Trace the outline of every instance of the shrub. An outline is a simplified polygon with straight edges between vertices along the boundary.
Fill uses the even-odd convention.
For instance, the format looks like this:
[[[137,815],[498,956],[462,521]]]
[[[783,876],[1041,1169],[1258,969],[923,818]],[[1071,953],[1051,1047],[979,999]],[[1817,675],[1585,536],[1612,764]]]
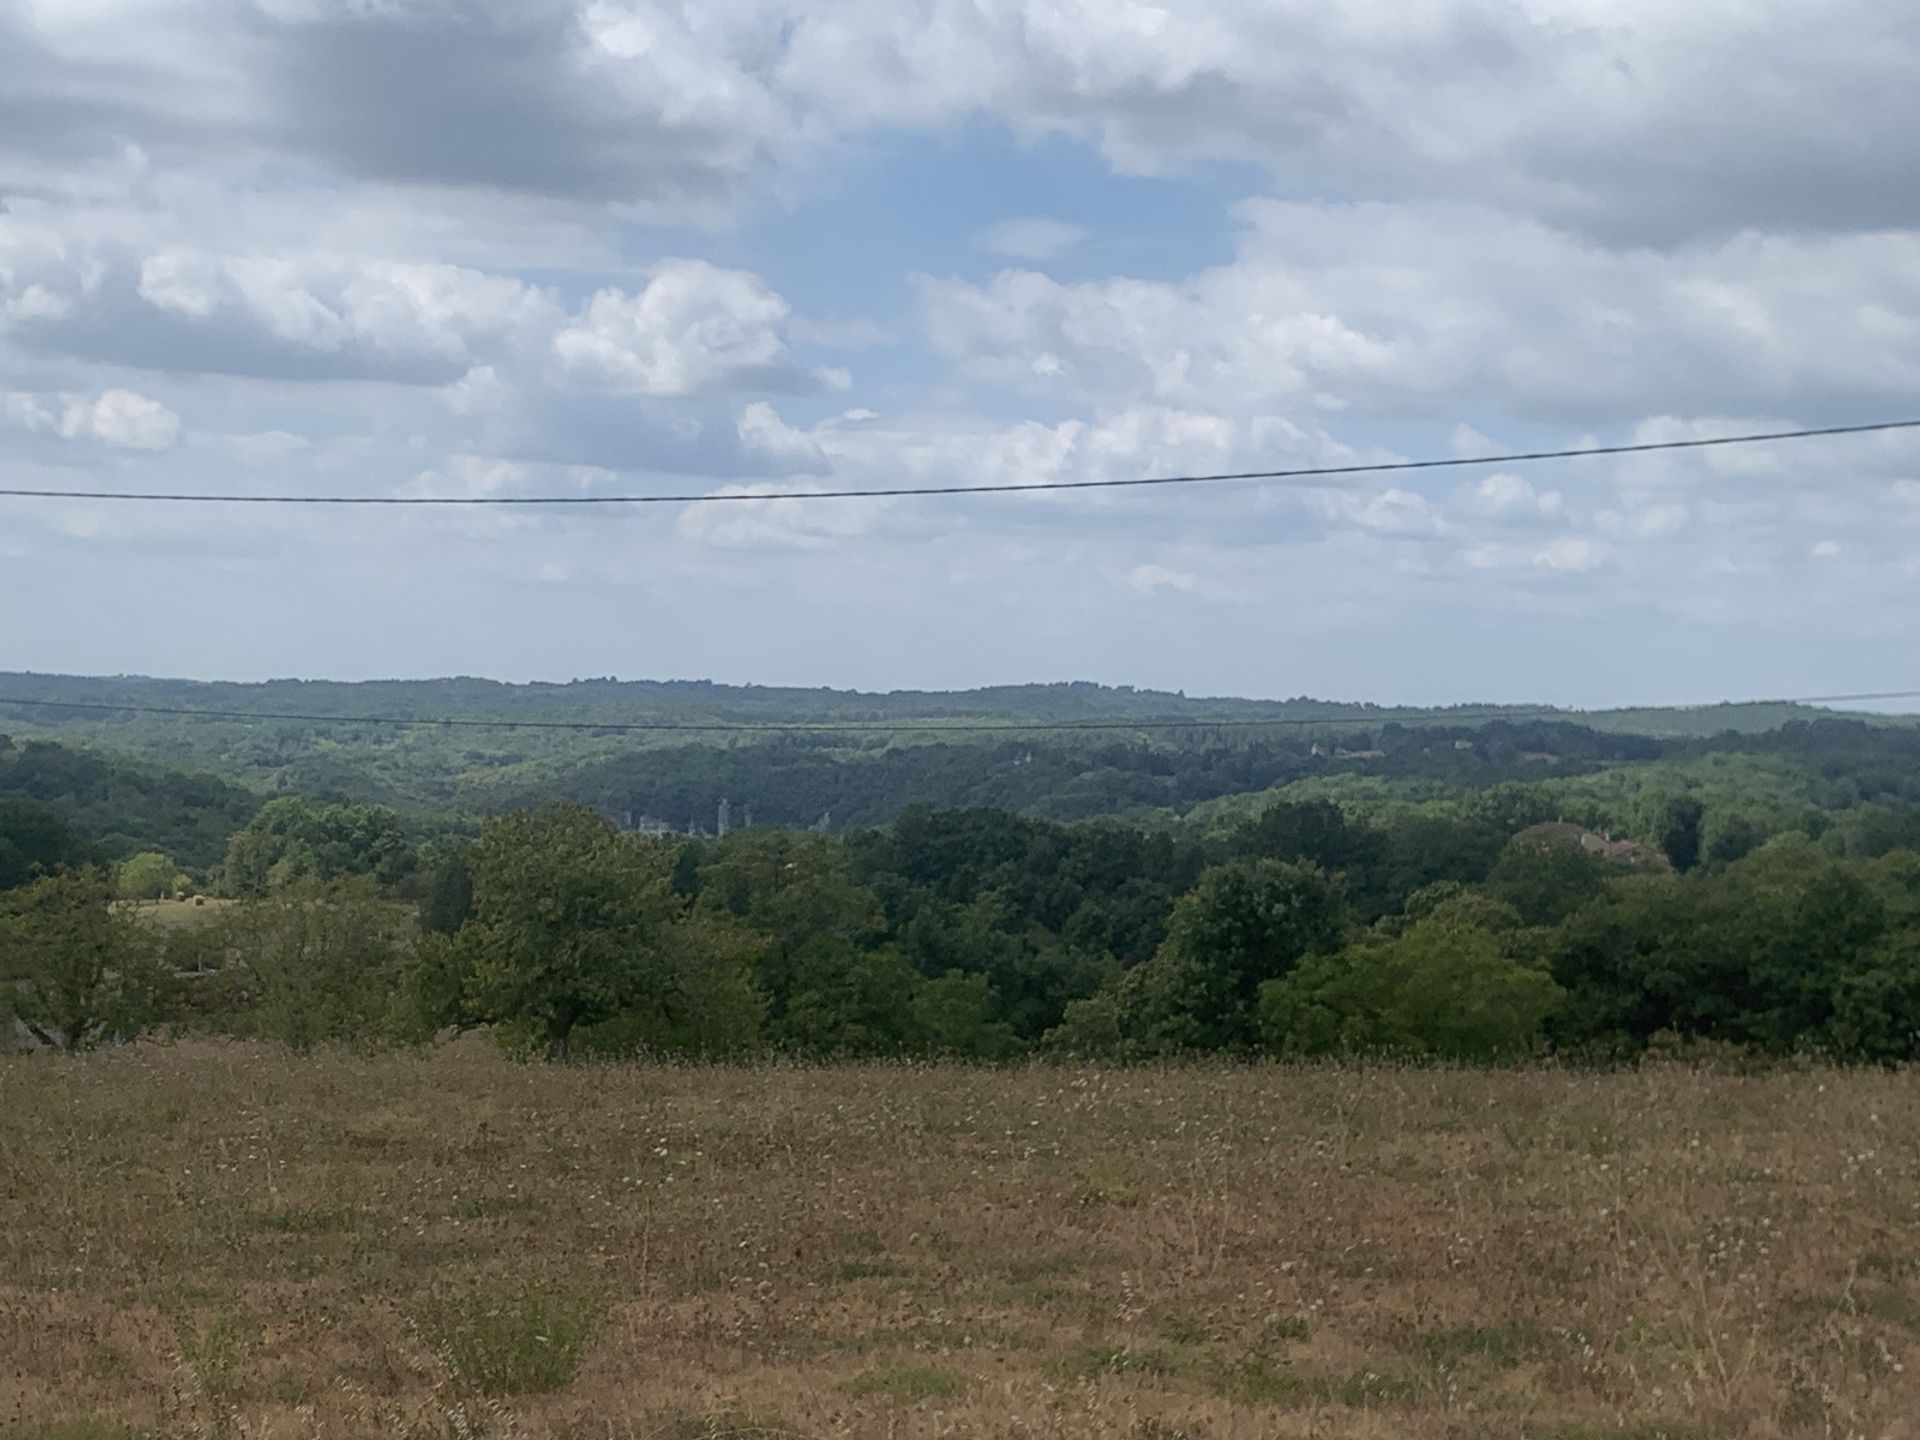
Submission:
[[[156,1018],[168,986],[151,939],[131,918],[113,908],[110,880],[103,872],[85,871],[51,875],[0,898],[0,1014],[12,1013],[43,1043],[57,1048],[82,1049],[133,1038]]]
[[[501,1396],[554,1392],[569,1384],[598,1333],[603,1312],[598,1298],[578,1288],[508,1283],[487,1285],[469,1293],[433,1298],[418,1309],[414,1318],[424,1339],[462,1380],[483,1394]]]

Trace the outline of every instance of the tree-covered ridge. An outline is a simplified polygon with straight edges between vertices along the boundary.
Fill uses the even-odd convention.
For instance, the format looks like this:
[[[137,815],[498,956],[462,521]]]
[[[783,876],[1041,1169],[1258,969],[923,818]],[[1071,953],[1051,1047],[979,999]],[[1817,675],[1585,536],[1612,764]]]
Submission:
[[[1384,729],[1473,731],[1504,709],[1515,728],[1531,727],[1538,708],[1467,705],[1419,711],[1300,698],[1276,701],[1197,697],[1080,683],[1000,687],[966,692],[863,692],[721,685],[700,681],[589,681],[524,685],[469,679],[353,683],[282,681],[254,684],[0,674],[0,726],[22,735],[103,746],[174,767],[212,773],[253,788],[421,808],[484,809],[537,793],[595,800],[586,792],[650,749],[680,751],[672,763],[690,769],[694,750],[751,748],[765,737],[594,729],[635,724],[907,726],[806,739],[822,755],[855,760],[926,745],[995,747],[1011,739],[1084,755],[1109,745],[1189,756],[1264,746],[1309,749],[1371,751]],[[1592,733],[1682,738],[1765,730],[1822,713],[1799,707],[1762,706],[1548,716]],[[242,721],[7,705],[6,696],[43,698],[78,704],[399,718],[399,725],[261,718]],[[927,728],[939,724],[1044,725],[1113,720],[1138,723],[1142,729],[1071,734],[954,734]],[[438,725],[444,719],[537,721],[590,727],[582,730],[499,730]],[[974,794],[919,792],[913,798],[939,803],[1012,803],[977,788]],[[1220,722],[1218,727],[1152,729],[1149,721]],[[1046,813],[1092,813],[1068,797]],[[1275,771],[1243,788],[1262,788],[1291,778]],[[783,804],[783,796],[767,794],[762,806]],[[979,773],[995,762],[975,756]],[[790,752],[767,751],[769,763]],[[1518,754],[1542,753],[1523,743]]]
[[[223,859],[230,836],[248,821],[260,804],[259,797],[236,785],[204,775],[186,774],[96,751],[0,735],[0,802],[11,800],[32,805],[58,820],[79,842],[95,848],[108,860],[121,860],[143,851],[165,852],[190,869],[208,870]]]
[[[737,744],[631,748],[536,779],[469,776],[461,803],[395,806],[334,789],[282,796],[270,813],[314,805],[340,812],[324,823],[354,828],[376,813],[411,846],[433,835],[473,833],[485,816],[563,799],[585,804],[627,829],[711,835],[727,800],[731,825],[845,831],[888,825],[908,808],[994,809],[1063,822],[1109,817],[1154,826],[1225,830],[1279,802],[1331,801],[1347,814],[1381,823],[1468,817],[1488,806],[1517,806],[1599,831],[1658,842],[1645,816],[1675,794],[1687,795],[1705,811],[1701,846],[1716,859],[1734,859],[1772,833],[1858,827],[1901,830],[1920,803],[1920,730],[1825,717],[1767,734],[1682,742],[1609,734],[1557,720],[1495,721],[1469,728],[1388,724],[1367,730],[1285,731],[1226,744],[1048,736],[1030,741],[848,745],[841,737],[793,736]],[[0,740],[0,794],[41,805],[111,860],[158,852],[200,883],[245,893],[258,885],[228,863],[230,843],[263,802],[230,783],[50,742]]]

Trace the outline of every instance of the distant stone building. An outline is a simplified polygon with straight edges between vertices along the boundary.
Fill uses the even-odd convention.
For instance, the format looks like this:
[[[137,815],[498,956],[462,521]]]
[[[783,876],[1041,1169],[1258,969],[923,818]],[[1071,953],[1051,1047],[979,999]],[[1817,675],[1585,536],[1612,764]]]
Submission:
[[[1569,847],[1613,861],[1648,869],[1670,870],[1672,866],[1666,855],[1656,848],[1636,841],[1618,839],[1565,821],[1555,821],[1535,825],[1524,830],[1514,837],[1516,841],[1547,847]]]

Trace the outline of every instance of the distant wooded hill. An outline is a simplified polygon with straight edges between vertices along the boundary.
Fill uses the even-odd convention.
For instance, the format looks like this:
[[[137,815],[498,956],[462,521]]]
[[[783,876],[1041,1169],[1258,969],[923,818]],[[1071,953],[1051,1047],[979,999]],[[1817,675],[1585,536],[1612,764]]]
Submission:
[[[1571,733],[1680,740],[1766,732],[1828,713],[1791,705],[1539,715],[1528,707],[1464,706],[1425,712],[1301,698],[1277,701],[1198,697],[1077,682],[949,692],[869,693],[676,681],[596,680],[522,686],[469,678],[357,683],[280,680],[259,684],[0,673],[0,729],[15,735],[99,747],[181,770],[214,774],[259,792],[327,795],[425,809],[487,808],[532,794],[557,792],[611,806],[657,811],[675,822],[705,814],[722,795],[761,806],[755,813],[778,823],[810,823],[829,808],[850,820],[882,818],[909,800],[1006,803],[1066,815],[1186,806],[1238,790],[1261,790],[1325,770],[1364,769],[1384,726],[1418,729],[1432,745],[1435,731],[1481,737],[1491,718],[1506,729],[1480,756],[1504,768],[1511,750],[1585,762],[1653,757],[1567,739]],[[830,724],[908,729],[769,739],[717,733],[480,729],[439,725],[444,719],[537,721],[589,726]],[[954,723],[1046,726],[1091,721],[1134,722],[1142,728],[1081,734],[968,735],[912,728]],[[8,704],[15,697],[68,704],[236,711],[262,717],[240,720]],[[272,719],[261,713],[396,717],[400,724]],[[865,761],[873,777],[849,787],[834,765]],[[1020,776],[1005,768],[1030,750],[1038,771]],[[1220,728],[1153,729],[1164,721],[1221,722]],[[769,771],[788,777],[779,788],[757,783]]]

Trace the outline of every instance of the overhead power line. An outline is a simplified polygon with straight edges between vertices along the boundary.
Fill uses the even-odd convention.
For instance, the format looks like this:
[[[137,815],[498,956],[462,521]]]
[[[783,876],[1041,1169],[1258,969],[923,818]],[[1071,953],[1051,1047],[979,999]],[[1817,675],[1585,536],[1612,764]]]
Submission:
[[[1472,457],[1449,457],[1232,472],[1111,478],[796,491],[768,494],[747,492],[651,494],[640,493],[520,496],[243,494],[0,487],[0,496],[10,498],[205,504],[427,507],[627,506],[768,501],[809,501],[971,495],[1207,485],[1229,482],[1285,481],[1527,463],[1764,444],[1785,441],[1920,429],[1920,418],[1723,436],[1530,451]]]
[[[1558,719],[1574,723],[1597,716],[1654,710],[1686,713],[1771,706],[1824,706],[1920,699],[1920,689],[1834,695],[1709,702],[1657,707],[1622,707],[1614,711],[1583,711],[1547,706],[1389,712],[1359,715],[1140,719],[1020,722],[1012,721],[895,720],[775,723],[648,721],[592,721],[324,714],[139,705],[0,696],[0,710],[8,706],[243,722],[271,721],[301,723],[620,733],[675,733],[765,735],[808,734],[1010,734],[1276,728],[1363,728],[1390,723],[1440,723],[1520,719]]]

